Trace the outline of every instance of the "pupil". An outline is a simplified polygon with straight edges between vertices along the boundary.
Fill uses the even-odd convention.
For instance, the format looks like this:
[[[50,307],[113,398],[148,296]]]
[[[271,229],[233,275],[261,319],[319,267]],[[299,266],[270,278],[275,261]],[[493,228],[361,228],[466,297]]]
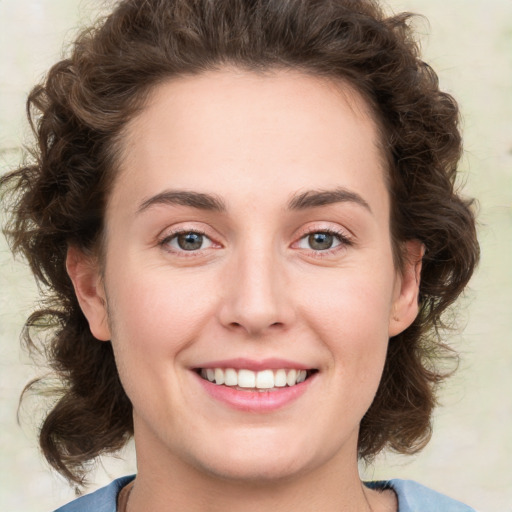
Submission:
[[[308,240],[311,248],[317,250],[325,250],[331,248],[333,243],[333,235],[326,233],[316,233],[309,235]]]
[[[196,233],[188,233],[184,234],[178,235],[178,244],[181,249],[189,251],[194,250],[201,248],[203,240],[203,235]]]

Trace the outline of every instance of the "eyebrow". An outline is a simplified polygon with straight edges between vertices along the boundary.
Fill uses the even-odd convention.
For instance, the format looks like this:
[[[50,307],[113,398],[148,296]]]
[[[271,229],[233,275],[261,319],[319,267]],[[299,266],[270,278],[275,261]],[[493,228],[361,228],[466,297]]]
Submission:
[[[138,214],[156,205],[180,205],[208,211],[223,212],[227,211],[226,205],[222,199],[215,195],[191,191],[170,190],[166,190],[143,201],[137,210]],[[333,190],[310,190],[293,196],[288,204],[288,210],[303,210],[343,202],[351,202],[360,205],[372,213],[372,211],[368,203],[358,194],[343,188],[337,188]]]
[[[369,205],[359,194],[340,187],[332,190],[311,190],[292,197],[288,204],[288,208],[291,210],[301,210],[329,205],[342,202],[349,202],[357,204],[368,210],[371,214],[372,211]]]
[[[222,199],[214,195],[190,191],[185,191],[167,190],[149,198],[143,201],[137,210],[138,213],[142,212],[155,205],[177,205],[186,206],[203,210],[221,212],[226,211],[226,206]]]

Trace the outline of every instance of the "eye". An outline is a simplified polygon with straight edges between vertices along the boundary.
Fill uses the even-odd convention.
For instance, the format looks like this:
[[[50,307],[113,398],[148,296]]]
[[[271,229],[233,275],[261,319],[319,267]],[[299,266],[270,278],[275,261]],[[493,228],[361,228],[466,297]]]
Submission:
[[[194,231],[188,231],[184,232],[176,233],[163,240],[162,244],[166,245],[177,251],[196,251],[210,247],[214,244],[207,236],[202,233]]]
[[[348,244],[349,242],[346,237],[340,234],[329,231],[318,231],[307,234],[298,241],[297,247],[303,249],[307,249],[315,251],[324,251],[335,248],[343,243]]]

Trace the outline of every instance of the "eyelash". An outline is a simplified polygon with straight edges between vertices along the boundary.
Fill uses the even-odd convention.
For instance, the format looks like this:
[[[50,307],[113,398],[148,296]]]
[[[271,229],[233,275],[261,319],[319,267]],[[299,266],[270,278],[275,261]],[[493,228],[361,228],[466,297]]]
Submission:
[[[164,248],[164,250],[180,257],[196,257],[202,255],[202,251],[205,249],[193,250],[188,251],[184,249],[178,250],[170,247],[170,242],[174,239],[181,235],[192,234],[200,235],[210,241],[214,246],[215,243],[205,232],[196,228],[191,229],[180,229],[166,234],[162,239],[158,241],[158,245]]]
[[[314,257],[321,258],[328,256],[353,245],[352,240],[344,231],[327,228],[325,229],[311,229],[303,233],[297,241],[293,245],[297,244],[308,237],[314,234],[326,234],[335,237],[339,242],[337,246],[326,249],[318,250],[310,249],[310,252]],[[181,235],[190,234],[200,235],[210,241],[212,245],[216,244],[205,232],[196,228],[191,229],[180,229],[167,234],[162,239],[158,241],[158,245],[162,247],[167,251],[172,253],[180,257],[195,257],[200,256],[205,249],[192,250],[188,251],[184,249],[178,250],[170,248],[170,242],[174,239]]]
[[[311,255],[317,258],[322,258],[330,256],[341,250],[343,250],[353,245],[353,240],[343,231],[330,228],[316,228],[305,231],[294,245],[314,234],[327,234],[333,236],[339,241],[339,245],[334,247],[322,250],[318,250],[310,249]]]

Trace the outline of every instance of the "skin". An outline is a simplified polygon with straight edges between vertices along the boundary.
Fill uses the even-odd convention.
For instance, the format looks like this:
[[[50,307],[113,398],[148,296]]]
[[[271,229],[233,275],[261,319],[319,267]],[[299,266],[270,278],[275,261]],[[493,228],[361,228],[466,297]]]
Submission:
[[[358,427],[376,392],[383,368],[389,338],[409,326],[416,316],[422,246],[416,240],[405,243],[405,268],[395,269],[389,225],[390,200],[385,181],[386,171],[375,122],[365,101],[347,85],[283,70],[260,74],[228,68],[162,83],[153,92],[144,110],[126,127],[123,156],[107,208],[105,259],[103,266],[71,247],[68,256],[68,270],[93,334],[100,340],[112,340],[121,381],[133,404],[138,473],[128,511],[157,510],[219,511],[224,510],[292,510],[296,511],[397,510],[395,493],[369,491],[360,482],[357,465]],[[319,371],[305,393],[286,406],[265,414],[234,410],[205,393],[193,369],[212,361],[239,357],[260,360],[275,357],[296,361]],[[209,194],[222,202],[223,212],[160,199],[170,191]],[[290,209],[290,202],[303,193],[342,190],[344,200]],[[175,233],[183,231],[204,233],[203,244],[199,250],[181,251]],[[308,234],[334,231],[333,247],[325,251],[312,248]]]

